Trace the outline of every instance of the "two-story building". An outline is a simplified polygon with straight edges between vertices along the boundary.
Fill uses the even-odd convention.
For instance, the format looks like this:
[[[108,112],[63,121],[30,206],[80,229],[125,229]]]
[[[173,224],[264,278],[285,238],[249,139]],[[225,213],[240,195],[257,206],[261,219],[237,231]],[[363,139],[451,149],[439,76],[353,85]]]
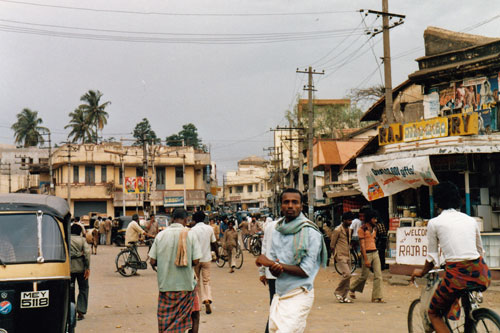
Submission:
[[[145,155],[142,146],[124,146],[120,143],[103,143],[98,145],[92,144],[67,144],[55,150],[52,156],[52,163],[55,182],[55,195],[68,199],[71,211],[76,216],[85,215],[91,212],[98,212],[113,216],[136,213],[143,214],[143,207],[151,207],[151,211],[158,213],[184,206],[188,209],[205,206],[207,193],[210,193],[211,165],[210,154],[190,147],[171,147],[158,145],[150,146]],[[147,165],[147,174],[144,170]]]

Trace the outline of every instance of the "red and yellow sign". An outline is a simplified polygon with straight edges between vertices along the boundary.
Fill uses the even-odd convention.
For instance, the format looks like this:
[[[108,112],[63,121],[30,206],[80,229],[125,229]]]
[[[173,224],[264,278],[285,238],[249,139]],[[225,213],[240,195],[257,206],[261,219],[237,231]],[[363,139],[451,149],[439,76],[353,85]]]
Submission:
[[[451,136],[473,135],[478,134],[478,112],[466,113],[456,114],[445,117],[440,117],[422,121],[403,124],[392,124],[378,127],[379,135],[379,145],[384,145],[397,143],[417,141],[435,138]]]
[[[125,177],[125,189],[127,193],[144,193],[146,188],[146,183],[145,185],[144,177]]]

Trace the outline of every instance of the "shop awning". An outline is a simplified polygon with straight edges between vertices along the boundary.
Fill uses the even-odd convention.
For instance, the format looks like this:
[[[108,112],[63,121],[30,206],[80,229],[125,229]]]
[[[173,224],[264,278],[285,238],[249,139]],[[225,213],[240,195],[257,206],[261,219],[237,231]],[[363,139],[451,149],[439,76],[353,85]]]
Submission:
[[[349,196],[353,196],[361,194],[361,192],[355,189],[351,189],[353,188],[345,190],[337,191],[327,191],[325,192],[327,197],[330,198],[344,197]]]
[[[431,167],[429,156],[421,156],[419,157],[392,159],[358,163],[357,170],[358,181],[362,192],[366,199],[370,201],[392,195],[410,188],[417,188],[423,185],[430,186],[438,184],[438,181]]]

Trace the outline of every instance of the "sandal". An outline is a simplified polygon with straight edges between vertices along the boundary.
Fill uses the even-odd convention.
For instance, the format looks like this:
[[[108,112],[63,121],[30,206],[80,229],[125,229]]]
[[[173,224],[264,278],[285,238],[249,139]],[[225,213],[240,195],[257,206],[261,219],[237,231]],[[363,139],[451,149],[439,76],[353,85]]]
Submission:
[[[375,298],[377,299],[372,299],[372,303],[387,303],[381,298]]]
[[[347,297],[346,297],[342,299],[343,300],[339,302],[341,303],[353,303],[353,301]]]
[[[343,302],[341,301],[345,298],[343,297],[342,296],[338,294],[334,294],[336,298],[339,302]]]
[[[349,293],[349,297],[352,299],[356,299],[355,292],[354,291],[350,291]]]

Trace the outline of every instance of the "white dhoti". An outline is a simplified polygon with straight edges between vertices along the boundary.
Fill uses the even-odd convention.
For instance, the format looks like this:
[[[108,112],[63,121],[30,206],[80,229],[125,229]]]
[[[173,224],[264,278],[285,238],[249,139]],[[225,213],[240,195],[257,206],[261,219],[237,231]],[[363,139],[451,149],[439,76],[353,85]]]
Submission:
[[[305,288],[301,287],[293,290],[282,296],[275,294],[272,301],[270,309],[269,326],[269,332],[284,333],[301,333],[305,331],[307,317],[312,307],[314,299],[314,289],[309,291]]]

